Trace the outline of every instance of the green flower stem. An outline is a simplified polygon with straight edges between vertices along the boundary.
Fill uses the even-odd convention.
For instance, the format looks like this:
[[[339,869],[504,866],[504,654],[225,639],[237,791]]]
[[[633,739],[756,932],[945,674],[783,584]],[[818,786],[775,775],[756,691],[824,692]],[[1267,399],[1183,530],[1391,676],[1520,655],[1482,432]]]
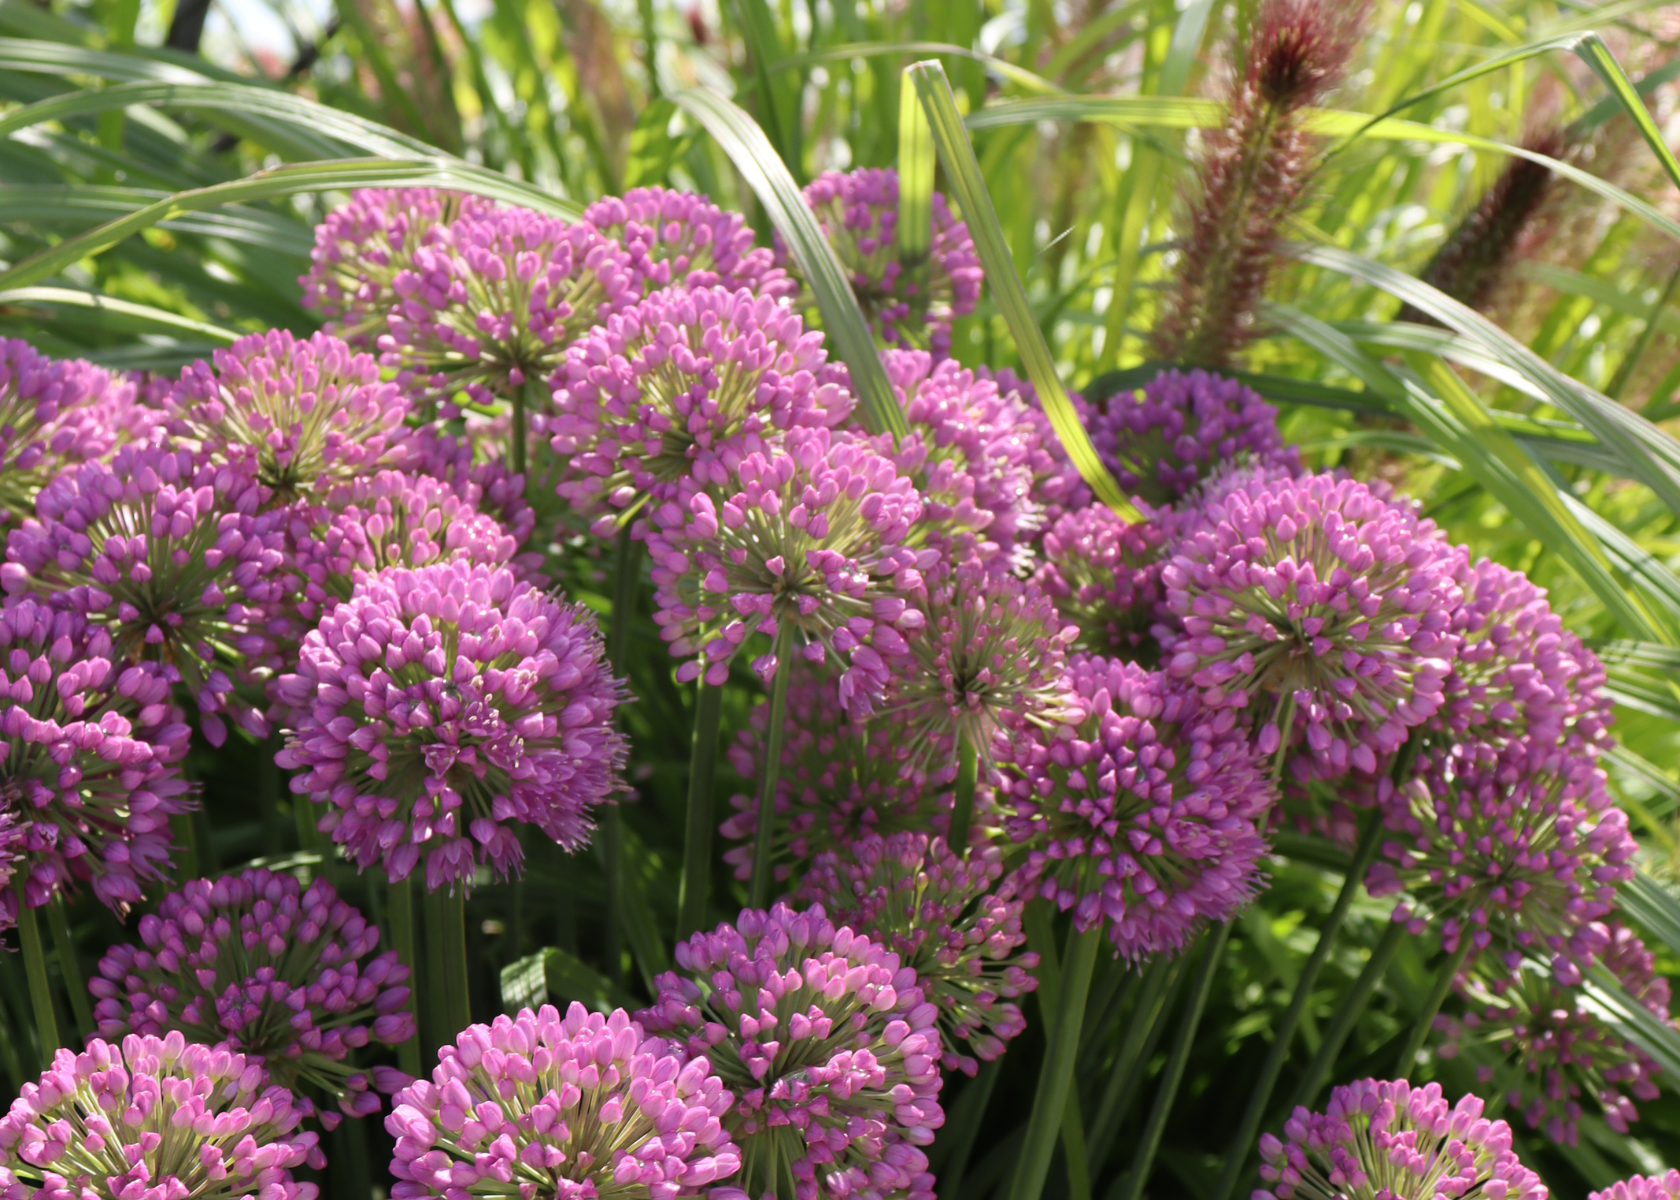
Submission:
[[[465,886],[459,884],[447,893],[440,893],[439,911],[442,918],[441,935],[443,958],[447,1020],[444,1034],[439,1045],[451,1044],[458,1033],[472,1022],[469,987],[471,977],[466,942]]]
[[[605,916],[605,956],[610,980],[617,986],[623,983],[622,921],[623,909],[623,841],[622,810],[615,801],[603,807],[600,852],[603,873]],[[606,653],[609,668],[615,676],[623,675],[638,592],[641,544],[631,538],[631,524],[627,520],[619,530],[616,539],[613,576],[611,617],[606,636]]]
[[[291,802],[300,850],[304,852],[316,851],[319,837],[314,804],[308,797],[294,793]]]
[[[423,998],[421,1012],[423,1021],[424,1057],[426,1062],[434,1061],[438,1050],[448,1042],[449,1006],[443,931],[442,894],[426,888],[422,896],[425,964],[421,977]]]
[[[200,876],[200,857],[198,843],[198,833],[195,812],[176,812],[170,816],[171,831],[174,844],[173,862],[177,881],[182,883]]]
[[[1022,1152],[1009,1193],[1011,1200],[1039,1200],[1045,1186],[1055,1146],[1061,1131],[1074,1072],[1089,990],[1097,955],[1105,937],[1101,924],[1072,937],[1061,969],[1060,992],[1057,1016],[1046,1047]]]
[[[750,880],[749,907],[760,910],[768,905],[770,891],[774,817],[774,803],[782,751],[787,693],[791,674],[790,652],[792,626],[787,620],[779,622],[773,645],[773,653],[777,666],[771,686],[764,762],[762,767]]]
[[[1116,1134],[1143,1082],[1142,1066],[1150,1060],[1166,1024],[1166,1014],[1171,1011],[1169,996],[1180,977],[1182,960],[1157,955],[1143,971],[1137,1004],[1128,1022],[1125,1036],[1116,1057],[1092,1124],[1088,1158],[1090,1171],[1100,1174],[1111,1150]]]
[[[61,1046],[53,1004],[52,990],[47,971],[41,935],[35,911],[27,905],[21,878],[14,886],[17,903],[17,923],[40,1051],[43,1064],[50,1064],[54,1054]]]
[[[1396,1061],[1396,1078],[1404,1078],[1409,1074],[1418,1053],[1422,1049],[1435,1018],[1472,949],[1472,939],[1468,930],[1463,930],[1461,934],[1458,946],[1443,962],[1421,1012]]]
[[[976,1076],[963,1092],[953,1107],[949,1127],[955,1127],[955,1137],[947,1156],[940,1165],[940,1178],[943,1185],[939,1191],[939,1200],[955,1200],[960,1195],[962,1181],[979,1135],[982,1123],[1001,1070],[1001,1057],[981,1065]]]
[[[1137,1200],[1149,1175],[1183,1076],[1202,1015],[1228,939],[1231,923],[1226,921],[1212,931],[1177,1030],[1150,1114],[1130,1168],[1109,1191],[1108,1200]]]
[[[957,776],[955,786],[954,806],[951,818],[948,845],[953,853],[966,858],[970,828],[972,823],[978,772],[978,752],[964,733],[959,733],[957,747]]]
[[[708,685],[703,678],[697,682],[695,720],[691,753],[682,874],[679,886],[677,940],[682,941],[702,928],[705,919],[711,862],[713,821],[713,784],[723,693],[722,687]]]
[[[1274,1028],[1272,1042],[1244,1112],[1228,1144],[1222,1174],[1206,1200],[1228,1200],[1244,1170],[1266,1109],[1290,1050],[1293,1037],[1317,979],[1379,845],[1383,831],[1380,815],[1372,812],[1369,827],[1358,844],[1333,908],[1321,925],[1315,947],[1302,968],[1290,1004]]]
[[[1391,922],[1370,955],[1364,968],[1344,995],[1323,1034],[1319,1048],[1303,1073],[1287,1107],[1290,1112],[1296,1107],[1312,1105],[1353,1027],[1362,1013],[1377,985],[1386,972],[1405,935],[1404,924]]]
[[[61,892],[48,906],[49,923],[60,965],[60,972],[69,996],[71,1009],[78,1033],[84,1039],[96,1030],[88,998],[89,994],[81,968],[67,914],[67,904]]]
[[[515,473],[525,475],[528,467],[527,443],[528,429],[528,396],[534,403],[533,407],[539,407],[545,398],[543,391],[546,385],[540,380],[529,380],[512,389],[511,408],[510,456],[512,469]]]
[[[392,946],[396,951],[400,962],[409,969],[410,998],[409,1007],[416,1020],[416,1035],[397,1046],[400,1069],[412,1077],[420,1078],[422,1067],[420,1009],[419,1003],[421,974],[415,953],[415,918],[411,878],[390,884],[387,896],[387,908]]]

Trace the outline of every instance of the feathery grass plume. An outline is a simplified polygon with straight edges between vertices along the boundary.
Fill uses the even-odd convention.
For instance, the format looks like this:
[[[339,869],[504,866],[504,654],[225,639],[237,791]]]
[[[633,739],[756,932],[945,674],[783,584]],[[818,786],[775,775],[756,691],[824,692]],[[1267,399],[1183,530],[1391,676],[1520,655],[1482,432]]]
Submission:
[[[377,337],[385,331],[388,313],[397,300],[394,281],[401,272],[408,269],[418,248],[436,239],[458,216],[480,216],[493,210],[493,204],[483,198],[429,188],[406,189],[360,189],[316,227],[310,270],[299,279],[304,305],[323,314],[328,331],[360,349],[372,350]]]
[[[1267,1133],[1260,1138],[1261,1180],[1267,1185],[1253,1193],[1253,1200],[1437,1200],[1448,1196],[1479,1200],[1546,1200],[1548,1189],[1513,1153],[1511,1128],[1502,1120],[1484,1118],[1483,1100],[1468,1094],[1449,1107],[1437,1082],[1414,1088],[1409,1082],[1367,1079],[1333,1089],[1326,1111],[1320,1114],[1298,1106],[1284,1127],[1285,1139]]]
[[[195,879],[162,899],[156,913],[140,920],[141,946],[117,944],[100,960],[97,977],[90,981],[99,1036],[111,1040],[132,1033],[162,1036],[177,1030],[193,1041],[225,1045],[263,1064],[271,1081],[292,1090],[304,1111],[314,1112],[311,1088],[336,1098],[342,1113],[361,1117],[380,1110],[376,1091],[392,1092],[410,1080],[386,1067],[364,1072],[348,1061],[351,1051],[373,1041],[394,1046],[414,1035],[414,1017],[408,1010],[408,972],[393,950],[377,954],[379,932],[323,879],[315,879],[306,891],[294,876],[254,868],[215,880]],[[338,1122],[336,1114],[320,1114],[329,1129]]]
[[[715,1073],[737,1098],[722,1122],[739,1149],[743,1171],[737,1183],[752,1198],[773,1194],[790,1200],[872,1193],[912,1200],[931,1200],[933,1181],[924,1151],[945,1119],[939,1102],[941,1047],[937,1008],[922,993],[916,974],[888,949],[829,920],[819,905],[801,913],[779,903],[767,911],[743,910],[736,923],[695,935],[673,951],[679,970],[659,976],[654,1004],[637,1016],[645,1029],[677,1039],[692,1056],[708,1058]]]
[[[1312,176],[1314,138],[1305,131],[1302,117],[1341,81],[1365,19],[1369,0],[1265,0],[1251,22],[1245,74],[1231,86],[1225,125],[1205,133],[1199,161],[1199,185],[1182,224],[1176,278],[1166,293],[1150,341],[1153,356],[1165,361],[1221,368],[1256,332],[1256,308],[1271,274],[1284,221],[1300,201]]]
[[[121,447],[110,462],[92,461],[60,476],[37,497],[36,515],[10,532],[0,583],[12,598],[34,591],[55,606],[75,610],[111,632],[116,656],[124,661],[155,661],[196,700],[205,737],[218,747],[226,737],[225,714],[255,736],[267,737],[268,720],[235,685],[264,686],[280,666],[279,646],[291,633],[285,600],[290,586],[282,510],[259,513],[264,489],[244,464],[208,464],[203,456],[165,444],[133,443]]]
[[[397,1096],[386,1126],[395,1139],[393,1200],[541,1197],[551,1200],[663,1200],[708,1195],[716,1200],[747,1200],[729,1184],[741,1161],[724,1123],[733,1100],[703,1054],[691,1058],[662,1038],[650,1036],[620,1008],[605,1016],[573,1002],[564,1017],[550,1004],[470,1026],[440,1051],[431,1079],[414,1081]]]
[[[1550,168],[1522,157],[1512,157],[1494,182],[1437,249],[1419,276],[1420,280],[1472,308],[1484,308],[1504,278],[1526,230],[1541,211],[1554,178]],[[1525,137],[1523,148],[1554,159],[1568,149],[1562,131],[1550,128]],[[1434,319],[1409,305],[1403,305],[1397,320],[1433,324]]]
[[[512,824],[529,822],[569,851],[588,843],[595,809],[617,792],[627,744],[612,722],[626,691],[604,663],[604,642],[587,611],[544,594],[506,569],[456,560],[415,569],[391,568],[363,581],[304,638],[297,673],[281,677],[278,694],[293,716],[286,746],[275,762],[297,772],[291,790],[330,807],[320,824],[362,869],[379,862],[394,882],[406,879],[425,854],[426,886],[433,889],[471,881],[480,862],[504,877],[520,873],[524,856]]]
[[[293,1167],[325,1167],[316,1134],[299,1129],[305,1114],[285,1088],[269,1084],[260,1063],[226,1048],[189,1043],[176,1031],[163,1038],[130,1034],[119,1047],[93,1037],[81,1053],[61,1048],[37,1083],[27,1084],[0,1123],[0,1195],[38,1200],[244,1200],[316,1200],[317,1185],[293,1180]]]

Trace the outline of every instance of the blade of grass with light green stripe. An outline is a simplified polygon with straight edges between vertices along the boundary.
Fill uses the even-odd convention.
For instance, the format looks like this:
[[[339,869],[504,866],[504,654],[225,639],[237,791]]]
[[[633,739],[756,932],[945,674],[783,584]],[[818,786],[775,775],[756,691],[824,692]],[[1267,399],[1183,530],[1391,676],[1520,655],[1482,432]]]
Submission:
[[[895,230],[900,265],[907,271],[922,268],[929,254],[931,245],[931,202],[934,185],[936,158],[930,126],[925,112],[917,100],[913,80],[906,74],[900,79],[899,136],[897,167],[899,192],[898,220]]]
[[[1077,416],[1031,308],[988,193],[942,65],[932,60],[906,68],[927,116],[948,184],[966,223],[990,285],[992,298],[1005,320],[1045,412],[1071,461],[1098,498],[1130,522],[1142,519],[1098,457]]]

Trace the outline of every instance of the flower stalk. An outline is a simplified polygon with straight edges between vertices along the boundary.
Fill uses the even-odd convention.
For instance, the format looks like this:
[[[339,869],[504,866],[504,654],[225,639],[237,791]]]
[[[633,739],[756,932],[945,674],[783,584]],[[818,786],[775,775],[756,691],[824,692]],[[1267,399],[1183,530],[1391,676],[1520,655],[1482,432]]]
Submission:
[[[425,1027],[421,1022],[421,1011],[419,999],[423,992],[421,982],[423,975],[415,950],[415,918],[412,877],[390,883],[387,893],[387,913],[392,947],[396,950],[400,963],[409,968],[412,985],[408,1007],[416,1021],[414,1034],[397,1047],[399,1065],[404,1073],[418,1078],[422,1071],[421,1036]]]
[[[1303,1073],[1287,1106],[1288,1110],[1313,1103],[1343,1045],[1393,958],[1406,934],[1405,925],[1392,921],[1371,953],[1364,968],[1344,995],[1325,1030],[1318,1050]]]
[[[1404,1075],[1409,1073],[1426,1040],[1435,1018],[1474,947],[1472,936],[1465,935],[1460,937],[1457,948],[1450,952],[1440,966],[1429,995],[1397,1058],[1397,1074]]]
[[[713,822],[713,785],[721,713],[723,689],[700,680],[697,684],[695,720],[691,753],[682,875],[679,886],[677,937],[681,940],[700,930],[704,922],[709,887]],[[778,671],[778,682],[788,674],[785,667]]]
[[[60,972],[69,996],[71,1009],[79,1038],[84,1039],[96,1030],[88,998],[88,990],[77,956],[74,938],[68,921],[65,898],[61,893],[48,904],[48,919],[60,966]]]
[[[749,903],[754,909],[767,907],[771,880],[771,859],[773,843],[774,803],[781,762],[788,687],[792,672],[788,660],[791,643],[792,624],[783,619],[778,624],[772,651],[775,673],[771,683],[769,721],[764,762],[757,804],[757,817],[750,878]]]
[[[966,857],[973,817],[978,770],[978,751],[966,730],[959,728],[957,748],[957,775],[955,783],[955,801],[951,819],[948,843],[956,854]]]
[[[62,1046],[55,1016],[51,984],[47,971],[41,934],[35,910],[28,906],[21,879],[14,886],[17,899],[17,924],[42,1062],[51,1062],[56,1051]]]

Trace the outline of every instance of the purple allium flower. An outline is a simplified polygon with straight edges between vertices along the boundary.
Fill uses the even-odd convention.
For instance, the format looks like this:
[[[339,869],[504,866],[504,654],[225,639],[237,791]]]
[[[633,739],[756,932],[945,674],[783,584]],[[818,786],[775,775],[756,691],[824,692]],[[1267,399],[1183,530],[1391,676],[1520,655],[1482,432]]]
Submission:
[[[1680,1170],[1670,1169],[1665,1175],[1648,1177],[1636,1175],[1616,1183],[1605,1189],[1589,1193],[1586,1200],[1680,1200]]]
[[[1182,950],[1202,924],[1224,921],[1246,906],[1260,886],[1259,860],[1266,848],[1260,830],[1275,799],[1263,762],[1229,710],[1207,708],[1192,690],[1174,688],[1164,675],[1111,659],[1076,654],[1067,665],[1067,681],[1077,705],[1070,736],[1019,733],[992,777],[1006,832],[1029,850],[1019,885],[1073,912],[1074,925],[1083,931],[1104,923],[1119,952],[1132,960]]]
[[[457,415],[448,399],[463,389],[474,403],[488,405],[528,382],[541,383],[559,364],[567,346],[600,320],[641,295],[626,252],[585,224],[572,224],[525,209],[509,208],[458,217],[442,234],[418,248],[391,283],[397,298],[388,318],[389,332],[377,338],[383,365],[400,369],[399,381],[446,404],[443,416]]]
[[[1092,652],[1153,665],[1159,648],[1150,634],[1166,596],[1160,579],[1165,565],[1162,555],[1163,532],[1155,523],[1128,524],[1105,505],[1094,505],[1062,515],[1044,535],[1040,545],[1043,562],[1031,578],[1054,602],[1062,618],[1079,627],[1079,645]]]
[[[1251,389],[1234,380],[1199,370],[1184,373],[1169,369],[1139,390],[1118,392],[1090,410],[1088,429],[1094,446],[1123,489],[1153,506],[1169,505],[1189,494],[1211,469],[1225,463],[1247,463],[1299,473],[1299,450],[1285,443],[1277,429],[1277,410]]]
[[[1025,413],[1028,424],[1037,430],[1038,453],[1033,457],[1034,477],[1033,501],[1041,514],[1037,527],[1046,528],[1066,512],[1081,509],[1093,504],[1093,494],[1072,462],[1043,409],[1035,388],[1008,368],[992,368],[982,365],[975,368],[976,378],[994,383],[1002,397]],[[1089,425],[1089,408],[1079,395],[1070,396],[1082,425]]]
[[[903,747],[895,744],[889,726],[875,728],[850,716],[842,704],[831,672],[795,659],[788,688],[781,763],[773,805],[775,824],[771,837],[773,878],[783,883],[802,877],[816,855],[847,846],[865,834],[920,830],[947,834],[954,801],[953,742],[945,738],[934,757],[941,771],[930,779],[918,771],[907,774]],[[723,854],[738,879],[749,880],[757,817],[757,797],[739,793],[729,799],[735,811],[719,828],[724,837],[737,843]],[[729,762],[744,781],[760,779],[770,707],[766,699],[757,704],[728,752]]]
[[[393,285],[398,274],[409,267],[418,248],[435,240],[456,217],[477,217],[493,211],[492,203],[482,198],[428,188],[407,189],[361,189],[353,192],[349,202],[332,211],[316,229],[311,269],[298,280],[304,292],[303,304],[322,313],[330,332],[363,349],[371,349],[377,336],[385,330],[388,312],[398,299]]]
[[[65,469],[106,456],[120,441],[145,437],[156,425],[154,418],[136,403],[136,385],[82,360],[50,360],[19,339],[0,339],[0,525],[33,513],[37,492]]]
[[[537,521],[536,513],[526,498],[523,476],[513,472],[501,456],[478,458],[474,452],[483,443],[428,427],[414,433],[411,444],[415,459],[410,468],[417,474],[429,476],[448,484],[463,500],[496,519],[520,546],[524,546],[533,534]],[[473,431],[476,423],[468,422],[468,433]]]
[[[852,712],[866,715],[888,682],[887,659],[906,653],[904,634],[921,626],[921,612],[906,600],[921,584],[919,556],[901,544],[920,511],[920,497],[889,461],[860,444],[825,429],[791,429],[782,448],[748,454],[735,465],[717,498],[702,490],[657,505],[647,537],[657,608],[655,619],[674,656],[693,658],[678,669],[678,679],[723,683],[730,662],[753,632],[773,635],[786,620],[805,660],[822,664],[832,654],[849,664],[838,674],[841,699]],[[752,664],[766,682],[780,665],[768,654]]]
[[[587,611],[546,595],[508,570],[454,561],[415,569],[391,568],[358,584],[349,598],[326,614],[303,642],[297,674],[281,677],[278,694],[296,716],[279,764],[301,772],[291,782],[292,791],[331,806],[319,824],[363,868],[380,862],[393,881],[407,878],[425,850],[428,888],[472,880],[476,857],[505,877],[521,870],[522,852],[509,822],[531,823],[570,851],[588,842],[592,808],[613,798],[627,749],[612,720],[625,689],[605,665],[602,638]]]
[[[944,1067],[975,1075],[978,1059],[994,1060],[1027,1026],[1016,999],[1038,986],[1030,971],[1039,964],[1036,953],[1015,953],[1026,942],[1022,926],[1023,897],[998,895],[994,889],[1003,876],[1002,856],[996,846],[973,847],[966,861],[951,853],[943,838],[907,831],[887,834],[865,833],[842,849],[823,852],[800,886],[800,897],[821,903],[832,920],[898,953],[901,962],[915,971],[924,995],[938,1006],[945,1044]],[[960,1042],[967,1042],[971,1054],[957,1053]]]
[[[22,875],[25,904],[42,907],[63,889],[87,881],[101,901],[121,912],[142,899],[143,884],[164,878],[170,869],[170,815],[191,809],[191,793],[176,764],[186,754],[189,732],[170,700],[170,688],[157,664],[122,665],[113,653],[111,635],[76,613],[55,610],[31,598],[22,598],[0,612],[0,732],[6,752],[0,763],[0,806],[8,856],[22,856],[9,869]],[[16,915],[17,894],[9,888],[0,899],[0,914],[9,923]]]
[[[628,250],[648,291],[674,285],[696,290],[717,286],[733,291],[742,288],[779,300],[797,291],[785,271],[776,266],[771,250],[753,246],[753,232],[739,213],[721,210],[705,196],[655,186],[631,189],[621,197],[603,197],[584,210],[583,220]]]
[[[200,360],[185,369],[169,400],[174,436],[195,439],[213,461],[241,463],[282,505],[302,494],[356,478],[379,466],[402,466],[407,457],[405,420],[410,404],[394,384],[381,382],[378,364],[371,355],[356,353],[342,341],[320,331],[304,341],[281,329],[239,338],[230,347],[213,352],[213,365]]]
[[[499,567],[514,559],[518,544],[493,517],[480,512],[458,492],[439,479],[390,470],[337,486],[322,502],[298,502],[290,511],[289,541],[303,593],[293,599],[303,620],[314,625],[322,612],[350,596],[356,583],[389,567],[419,567],[448,559]]]
[[[1606,674],[1597,659],[1551,610],[1544,591],[1519,572],[1483,558],[1472,564],[1466,554],[1456,565],[1464,602],[1454,617],[1454,632],[1462,639],[1444,687],[1442,706],[1430,725],[1457,741],[1473,740],[1493,742],[1522,737],[1547,745],[1570,740],[1582,753],[1597,747],[1606,740],[1612,705],[1600,690]]]
[[[1433,1200],[1458,1196],[1505,1200],[1546,1200],[1548,1192],[1538,1175],[1521,1164],[1511,1147],[1511,1128],[1503,1121],[1483,1118],[1483,1100],[1468,1094],[1449,1107],[1437,1082],[1414,1088],[1405,1080],[1390,1082],[1367,1079],[1333,1089],[1326,1111],[1320,1115],[1298,1106],[1284,1128],[1286,1141],[1267,1133],[1260,1138],[1261,1177],[1268,1187],[1254,1191],[1252,1200],[1344,1200],[1351,1196],[1369,1196],[1392,1200]]]
[[[351,1050],[375,1041],[392,1046],[415,1034],[414,1018],[407,1008],[409,971],[392,951],[376,955],[379,933],[322,878],[305,891],[295,877],[257,868],[215,880],[197,879],[163,898],[156,913],[140,919],[141,947],[123,944],[110,948],[91,983],[99,1036],[111,1040],[132,1032],[160,1036],[175,1031],[204,1044],[222,1043],[264,1066],[270,1080],[295,1092],[299,1105],[312,1109],[306,1087],[336,1096],[342,1112],[359,1117],[380,1109],[368,1075],[347,1062]]]
[[[1164,656],[1172,677],[1193,682],[1211,707],[1254,707],[1260,748],[1270,756],[1304,745],[1303,768],[1340,776],[1351,768],[1370,774],[1437,710],[1458,642],[1451,625],[1462,597],[1454,577],[1458,555],[1411,506],[1384,500],[1363,483],[1322,475],[1235,488],[1209,505],[1200,526],[1177,541],[1163,575],[1169,607],[1185,628]]]
[[[990,761],[995,738],[1006,727],[1045,727],[1061,719],[1066,700],[1062,673],[1066,647],[1078,633],[1072,625],[1064,625],[1051,599],[1034,586],[971,559],[953,567],[943,562],[927,575],[926,626],[910,640],[911,657],[896,672],[888,704],[910,762],[919,767],[932,765],[939,750],[965,742],[985,761]]]
[[[1576,988],[1559,984],[1545,965],[1528,960],[1512,973],[1488,982],[1461,979],[1459,989],[1467,1005],[1463,1016],[1437,1016],[1435,1026],[1443,1038],[1438,1053],[1443,1058],[1453,1058],[1467,1047],[1483,1047],[1492,1060],[1477,1067],[1478,1083],[1510,1080],[1507,1103],[1522,1114],[1528,1125],[1557,1143],[1577,1145],[1583,1092],[1598,1103],[1609,1126],[1624,1136],[1639,1114],[1628,1094],[1646,1102],[1659,1096],[1652,1076],[1658,1068],[1648,1055],[1610,1028]],[[1653,1014],[1666,1023],[1667,1006],[1652,1005]]]
[[[831,426],[848,414],[854,400],[840,386],[823,378],[826,358],[820,332],[806,330],[799,316],[767,296],[717,287],[688,292],[676,288],[656,293],[634,307],[610,317],[570,347],[552,380],[555,414],[548,419],[552,448],[566,465],[558,491],[572,505],[597,516],[623,510],[650,493],[662,499],[677,495],[676,484],[691,481],[706,487],[728,487],[737,464],[750,453],[767,453],[787,429]]]
[[[57,607],[76,610],[111,632],[116,659],[155,661],[196,700],[205,734],[217,746],[227,733],[220,714],[230,715],[257,738],[269,733],[264,715],[234,689],[241,681],[261,685],[278,667],[277,640],[289,632],[284,608],[287,583],[283,514],[258,514],[263,489],[249,473],[227,466],[210,466],[187,450],[131,443],[120,448],[110,463],[91,462],[60,476],[38,496],[36,515],[11,532],[0,583],[11,598],[33,591]]]
[[[42,1200],[229,1200],[261,1196],[265,1200],[316,1200],[316,1185],[293,1181],[292,1167],[325,1167],[314,1133],[299,1129],[305,1114],[284,1087],[267,1085],[261,1064],[226,1048],[187,1043],[178,1031],[163,1038],[135,1035],[124,1038],[120,1048],[94,1037],[80,1053],[61,1048],[37,1083],[26,1084],[0,1124],[0,1197]]]
[[[933,192],[931,243],[926,264],[907,270],[900,262],[896,232],[899,181],[896,170],[889,168],[823,173],[804,188],[805,199],[846,272],[863,313],[883,346],[928,349],[941,359],[950,355],[952,320],[975,309],[984,274],[965,224],[956,218],[942,193]],[[785,261],[787,252],[778,237],[778,259]]]
[[[732,1099],[703,1055],[688,1058],[661,1038],[650,1038],[621,1008],[604,1017],[574,1002],[563,1019],[552,1005],[470,1026],[441,1051],[431,1081],[415,1081],[399,1094],[385,1126],[395,1139],[393,1200],[517,1196],[577,1200],[646,1194],[653,1200],[708,1194],[722,1200],[741,1195],[731,1187],[715,1187],[739,1170],[740,1157],[725,1126]]]
[[[1615,884],[1631,877],[1637,847],[1594,759],[1552,746],[1517,740],[1497,748],[1467,742],[1449,749],[1423,748],[1407,781],[1392,792],[1383,807],[1384,824],[1395,836],[1383,844],[1366,882],[1372,896],[1399,895],[1394,914],[1415,935],[1435,924],[1449,953],[1468,934],[1473,955],[1491,947],[1514,969],[1523,952],[1565,954],[1590,962],[1601,939],[1592,926],[1612,910]]]
[[[735,925],[696,935],[674,950],[681,971],[660,975],[654,1005],[638,1016],[646,1028],[684,1040],[691,1055],[706,1058],[737,1100],[723,1120],[743,1160],[740,1184],[749,1197],[788,1196],[783,1179],[790,1175],[796,1200],[858,1192],[928,1200],[933,1182],[923,1150],[943,1123],[937,1007],[923,998],[914,971],[901,965],[897,954],[828,920],[819,906],[801,914],[780,903],[768,911],[744,910]]]

